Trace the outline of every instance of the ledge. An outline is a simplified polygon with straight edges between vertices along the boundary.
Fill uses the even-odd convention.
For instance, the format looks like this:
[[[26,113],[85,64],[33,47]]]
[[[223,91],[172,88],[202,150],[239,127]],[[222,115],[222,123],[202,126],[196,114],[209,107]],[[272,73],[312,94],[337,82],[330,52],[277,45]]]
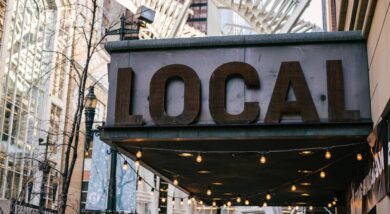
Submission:
[[[345,32],[327,32],[305,33],[277,34],[251,35],[229,36],[198,37],[190,38],[161,39],[153,40],[130,40],[109,42],[104,46],[109,53],[118,52],[141,51],[149,50],[170,49],[212,48],[221,47],[233,47],[237,46],[242,47],[247,47],[259,45],[266,46],[276,46],[292,44],[308,44],[329,43],[352,42],[360,42],[365,41],[362,35],[361,31],[349,31]]]

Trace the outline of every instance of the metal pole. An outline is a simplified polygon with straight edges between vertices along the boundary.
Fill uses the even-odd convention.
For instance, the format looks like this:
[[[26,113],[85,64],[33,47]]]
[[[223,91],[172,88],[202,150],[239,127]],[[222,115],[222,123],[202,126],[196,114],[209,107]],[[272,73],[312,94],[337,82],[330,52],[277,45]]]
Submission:
[[[117,156],[117,152],[115,149],[111,148],[110,150],[111,156],[110,173],[109,186],[108,199],[108,203],[107,207],[108,211],[113,213],[116,209],[116,170]]]
[[[50,170],[48,166],[47,160],[49,141],[49,136],[48,134],[46,141],[45,147],[44,162],[41,163],[41,168],[43,176],[40,190],[40,203],[39,201],[40,209],[40,213],[44,214],[45,202],[45,195],[46,191],[45,189],[45,185],[47,182],[47,175]]]
[[[125,19],[126,19],[124,15],[125,14],[123,14],[120,19],[120,27],[119,32],[120,36],[120,40],[124,40],[125,32]]]

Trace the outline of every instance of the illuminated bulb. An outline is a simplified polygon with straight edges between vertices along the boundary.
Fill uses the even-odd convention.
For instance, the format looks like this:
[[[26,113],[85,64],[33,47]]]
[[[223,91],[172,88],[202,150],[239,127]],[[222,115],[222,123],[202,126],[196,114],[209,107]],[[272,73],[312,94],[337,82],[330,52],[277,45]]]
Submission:
[[[267,160],[264,154],[262,154],[260,158],[260,162],[261,164],[265,164],[267,161]]]
[[[201,199],[199,202],[200,205],[203,205],[203,201]]]
[[[231,202],[229,200],[227,203],[227,206],[231,206]]]
[[[128,167],[128,162],[125,160],[122,167],[124,171],[125,170],[126,171],[127,170],[129,166]]]
[[[363,157],[361,153],[357,153],[356,158],[359,162],[360,161],[364,158]]]
[[[142,177],[139,177],[138,181],[138,185],[141,185],[142,183]]]
[[[164,198],[161,198],[162,203],[165,203],[166,202],[166,198],[162,197]]]
[[[191,205],[192,202],[191,199],[188,199],[187,203],[189,204],[187,205]]]
[[[328,207],[331,208],[332,207],[332,203],[328,203]]]
[[[270,193],[268,192],[266,196],[266,198],[267,200],[271,200],[272,197]]]
[[[135,166],[138,167],[140,166],[140,160],[137,158],[135,162]]]
[[[296,191],[297,188],[296,185],[293,184],[291,187],[291,191]]]
[[[206,193],[208,196],[212,195],[212,192],[209,186]]]
[[[309,210],[312,211],[313,210],[313,206],[309,206]]]
[[[241,196],[239,195],[236,199],[237,204],[238,203],[241,203]]]
[[[320,172],[320,177],[323,178],[327,177],[326,176],[326,173],[323,171]]]
[[[196,162],[198,163],[200,163],[204,160],[203,159],[200,153],[199,152],[196,158]]]
[[[331,159],[331,155],[332,156],[329,150],[328,149],[325,153],[325,158],[327,159]]]
[[[183,199],[184,201],[183,197],[180,202],[181,205],[185,204],[184,203]]]
[[[139,149],[136,154],[136,156],[139,160],[142,156],[142,152],[141,149]]]
[[[300,208],[297,206],[296,205],[295,210],[298,210]]]
[[[177,178],[176,177],[173,181],[173,183],[176,187],[179,183],[179,182]]]
[[[292,208],[291,206],[288,206],[288,207],[289,212]]]
[[[267,207],[267,202],[265,200],[262,205],[263,207]]]
[[[211,205],[215,207],[216,206],[216,202],[214,200],[212,203],[213,204]]]
[[[335,200],[331,203],[334,205],[338,204],[337,203]]]
[[[85,156],[89,156],[89,152],[88,149],[85,153]]]
[[[249,205],[250,203],[248,199],[246,199],[244,203],[246,204],[244,205]]]

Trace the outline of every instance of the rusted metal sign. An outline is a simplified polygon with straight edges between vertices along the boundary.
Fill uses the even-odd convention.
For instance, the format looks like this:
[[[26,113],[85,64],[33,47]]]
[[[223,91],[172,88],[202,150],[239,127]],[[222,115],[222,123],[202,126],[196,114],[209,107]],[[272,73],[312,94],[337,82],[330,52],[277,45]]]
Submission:
[[[198,124],[242,124],[265,123],[317,123],[358,121],[370,119],[370,109],[367,67],[363,43],[342,43],[334,44],[328,42],[324,44],[281,45],[260,47],[231,47],[199,49],[195,48],[179,49],[164,48],[156,50],[152,49],[130,52],[121,52],[112,54],[112,62],[110,66],[110,92],[108,118],[108,125],[117,126],[132,126],[155,125],[164,126]]]

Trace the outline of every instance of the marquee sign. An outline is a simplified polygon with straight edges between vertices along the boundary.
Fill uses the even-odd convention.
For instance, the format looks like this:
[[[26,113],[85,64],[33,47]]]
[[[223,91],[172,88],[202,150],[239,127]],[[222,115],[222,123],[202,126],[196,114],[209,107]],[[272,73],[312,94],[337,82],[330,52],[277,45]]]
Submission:
[[[110,65],[110,77],[108,125],[117,126],[166,126],[212,124],[221,124],[296,123],[318,123],[360,121],[370,118],[370,109],[368,77],[364,43],[337,43],[327,42],[326,44],[254,45],[199,48],[189,46],[185,49],[175,49],[169,48],[136,50],[127,52],[111,53],[112,61]]]

